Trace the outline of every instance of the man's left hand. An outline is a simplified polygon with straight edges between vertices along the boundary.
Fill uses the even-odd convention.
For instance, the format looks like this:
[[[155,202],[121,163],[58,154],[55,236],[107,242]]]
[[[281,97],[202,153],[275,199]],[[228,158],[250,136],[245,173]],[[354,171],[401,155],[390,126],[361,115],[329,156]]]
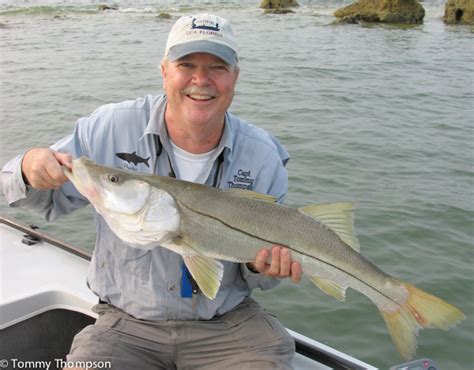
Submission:
[[[290,250],[286,247],[275,245],[270,252],[268,249],[263,249],[259,251],[254,262],[252,263],[250,267],[264,275],[277,278],[285,278],[290,277],[294,283],[300,282],[302,275],[302,268],[300,262],[292,261]],[[268,257],[271,252],[271,263],[269,264],[266,263]]]

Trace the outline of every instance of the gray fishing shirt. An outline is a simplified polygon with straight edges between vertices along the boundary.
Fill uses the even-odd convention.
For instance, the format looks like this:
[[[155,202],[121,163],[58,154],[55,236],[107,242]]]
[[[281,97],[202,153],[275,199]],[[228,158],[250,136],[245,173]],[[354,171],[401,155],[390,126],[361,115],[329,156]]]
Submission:
[[[88,286],[97,296],[137,318],[151,320],[206,320],[225,313],[233,308],[250,295],[253,288],[269,289],[276,285],[278,280],[253,273],[243,264],[224,262],[224,274],[220,288],[214,300],[210,300],[200,293],[188,298],[181,296],[182,259],[180,255],[161,247],[146,251],[131,247],[115,236],[101,216],[96,213],[97,237],[87,279]],[[77,120],[73,133],[54,144],[50,148],[63,153],[69,153],[75,158],[85,156],[98,163],[137,172],[150,173],[168,176],[173,174],[174,158],[164,119],[166,96],[148,96],[139,99],[101,106],[90,115]],[[240,188],[273,195],[282,203],[287,191],[288,181],[285,166],[289,158],[288,153],[272,135],[226,112],[224,131],[213,159],[213,166],[206,184],[223,188]],[[21,171],[22,154],[6,164],[2,169],[1,186],[9,206],[29,208],[39,212],[50,222],[90,203],[74,187],[69,181],[56,190],[41,191],[25,185]]]

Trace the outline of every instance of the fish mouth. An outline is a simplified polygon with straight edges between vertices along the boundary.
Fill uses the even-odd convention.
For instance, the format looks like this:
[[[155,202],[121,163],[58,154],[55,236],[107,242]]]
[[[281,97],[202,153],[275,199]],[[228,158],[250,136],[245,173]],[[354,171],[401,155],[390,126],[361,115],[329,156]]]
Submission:
[[[97,199],[101,195],[98,191],[87,170],[83,167],[77,159],[73,161],[72,171],[66,167],[62,166],[63,171],[65,175],[82,195],[84,195],[91,203]]]

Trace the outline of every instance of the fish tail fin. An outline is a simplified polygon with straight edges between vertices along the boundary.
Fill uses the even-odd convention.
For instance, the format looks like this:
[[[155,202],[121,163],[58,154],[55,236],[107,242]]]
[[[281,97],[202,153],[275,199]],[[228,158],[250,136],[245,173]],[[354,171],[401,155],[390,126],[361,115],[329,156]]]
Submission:
[[[151,157],[149,156],[148,158],[144,159],[144,162],[143,162],[148,168],[149,166],[148,161],[149,161]]]
[[[417,347],[416,338],[420,329],[427,327],[437,327],[446,330],[456,325],[465,318],[464,314],[454,306],[407,283],[402,283],[404,288],[408,291],[408,297],[404,303],[395,309],[385,310],[379,309],[386,323],[393,341],[397,349],[404,359],[410,360],[414,355]]]

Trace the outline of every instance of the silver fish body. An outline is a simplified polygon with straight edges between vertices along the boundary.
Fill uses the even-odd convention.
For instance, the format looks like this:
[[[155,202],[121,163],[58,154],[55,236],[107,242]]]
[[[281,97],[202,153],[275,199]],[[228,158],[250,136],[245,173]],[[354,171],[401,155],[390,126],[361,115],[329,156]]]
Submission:
[[[222,260],[240,263],[254,261],[258,250],[277,244],[287,246],[291,251],[292,258],[301,263],[305,275],[325,292],[340,300],[344,300],[346,289],[350,287],[364,294],[377,305],[388,327],[397,348],[404,358],[411,358],[415,353],[417,331],[423,327],[434,326],[446,329],[462,320],[465,316],[457,308],[404,282],[385,273],[359,253],[359,246],[353,230],[353,205],[346,202],[302,207],[298,209],[276,204],[272,197],[244,190],[223,190],[166,177],[133,173],[99,165],[83,157],[74,161],[72,173],[65,169],[66,175],[104,218],[117,236],[136,248],[149,249],[161,246],[180,254],[204,295],[209,299],[213,299],[217,293],[223,273]]]

